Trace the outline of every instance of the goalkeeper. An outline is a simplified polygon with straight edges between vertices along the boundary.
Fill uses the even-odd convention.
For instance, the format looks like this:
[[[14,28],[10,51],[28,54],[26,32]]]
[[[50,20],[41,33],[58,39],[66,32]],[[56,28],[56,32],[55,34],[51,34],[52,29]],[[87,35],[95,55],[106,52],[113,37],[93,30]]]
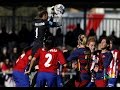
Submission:
[[[57,22],[53,22],[53,18],[52,16],[48,22],[48,14],[47,9],[43,7],[39,7],[38,9],[38,13],[36,17],[33,22],[33,24],[35,27],[35,38],[33,43],[31,44],[32,48],[32,53],[30,57],[29,58],[29,59],[33,59],[32,58],[37,50],[39,48],[43,47],[43,43],[46,38],[50,35],[51,35],[49,31],[49,28],[52,27],[57,27],[62,26]]]

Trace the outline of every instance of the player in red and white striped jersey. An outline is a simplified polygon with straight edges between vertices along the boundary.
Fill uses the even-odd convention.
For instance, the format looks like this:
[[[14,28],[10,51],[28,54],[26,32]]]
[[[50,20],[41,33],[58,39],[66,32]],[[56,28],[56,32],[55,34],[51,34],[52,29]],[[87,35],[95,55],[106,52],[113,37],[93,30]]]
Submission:
[[[111,38],[110,43],[110,49],[113,56],[113,58],[109,66],[108,72],[109,78],[108,83],[108,87],[115,87],[117,81],[118,71],[118,67],[120,60],[120,51],[116,49],[113,49],[113,42]]]

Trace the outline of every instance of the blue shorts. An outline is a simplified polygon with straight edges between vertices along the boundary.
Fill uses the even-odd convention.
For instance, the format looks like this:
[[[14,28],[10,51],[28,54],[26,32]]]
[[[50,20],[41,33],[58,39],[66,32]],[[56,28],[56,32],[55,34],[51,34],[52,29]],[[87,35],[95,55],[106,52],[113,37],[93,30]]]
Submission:
[[[57,75],[57,87],[63,87],[63,80],[61,75]]]
[[[45,87],[46,83],[47,85],[47,87],[56,87],[57,85],[56,80],[57,82],[57,74],[48,72],[38,72],[36,82],[36,87]]]
[[[108,79],[108,83],[107,87],[115,87],[117,82],[117,78],[110,78]]]
[[[23,73],[25,72],[21,72],[19,71],[13,70],[13,78],[16,84],[16,87],[29,87],[30,85],[29,76],[25,74]]]

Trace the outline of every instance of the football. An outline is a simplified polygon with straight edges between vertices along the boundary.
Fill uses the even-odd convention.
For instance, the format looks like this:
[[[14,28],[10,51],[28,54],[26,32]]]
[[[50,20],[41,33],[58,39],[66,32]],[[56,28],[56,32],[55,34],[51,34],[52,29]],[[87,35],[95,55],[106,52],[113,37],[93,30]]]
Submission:
[[[65,10],[65,9],[64,5],[60,4],[56,4],[54,7],[54,12],[56,15],[60,15],[64,14]]]

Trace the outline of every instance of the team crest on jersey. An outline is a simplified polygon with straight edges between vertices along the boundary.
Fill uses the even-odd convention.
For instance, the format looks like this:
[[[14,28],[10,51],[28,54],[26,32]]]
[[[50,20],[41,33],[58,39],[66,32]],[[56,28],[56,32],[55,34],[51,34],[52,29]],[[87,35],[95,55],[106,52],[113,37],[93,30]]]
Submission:
[[[102,55],[102,58],[105,58],[105,55]]]

